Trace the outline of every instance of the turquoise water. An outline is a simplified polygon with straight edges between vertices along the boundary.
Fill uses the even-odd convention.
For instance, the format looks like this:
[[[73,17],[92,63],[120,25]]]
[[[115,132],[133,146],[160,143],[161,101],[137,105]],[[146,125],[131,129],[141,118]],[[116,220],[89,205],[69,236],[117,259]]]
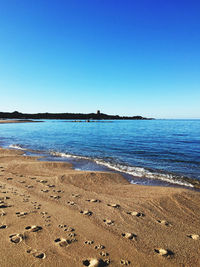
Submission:
[[[108,121],[92,122],[88,123],[84,122],[75,122],[55,120],[50,120],[39,123],[7,124],[0,124],[0,145],[6,147],[14,147],[28,152],[30,149],[45,154],[48,159],[61,160],[66,160],[73,163],[76,169],[91,170],[110,170],[119,171],[125,175],[132,183],[153,184],[177,184],[191,186],[186,178],[200,180],[200,120],[149,120],[127,121]]]

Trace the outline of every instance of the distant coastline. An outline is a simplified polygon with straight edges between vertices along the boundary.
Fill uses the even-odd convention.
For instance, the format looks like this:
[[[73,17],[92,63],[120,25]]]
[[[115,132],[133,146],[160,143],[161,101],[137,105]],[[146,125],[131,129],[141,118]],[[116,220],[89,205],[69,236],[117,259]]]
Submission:
[[[36,114],[21,113],[16,111],[14,112],[0,112],[0,119],[22,119],[26,120],[33,119],[64,119],[87,120],[136,120],[153,120],[153,118],[148,118],[140,116],[128,116],[110,115],[99,112],[101,111],[97,111],[97,113],[81,114],[83,113],[34,113]]]

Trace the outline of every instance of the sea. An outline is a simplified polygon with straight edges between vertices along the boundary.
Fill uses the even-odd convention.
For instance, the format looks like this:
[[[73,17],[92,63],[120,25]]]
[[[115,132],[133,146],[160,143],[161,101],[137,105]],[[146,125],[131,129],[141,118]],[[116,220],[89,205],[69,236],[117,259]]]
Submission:
[[[200,183],[200,120],[118,120],[110,121],[104,120],[87,122],[83,121],[57,120],[45,120],[41,122],[2,124],[0,126],[0,146],[6,148],[12,148],[22,150],[27,155],[38,155],[44,157],[39,160],[62,161],[70,162],[76,170],[97,171],[108,171],[121,173],[131,184],[177,186],[193,188],[195,183]]]

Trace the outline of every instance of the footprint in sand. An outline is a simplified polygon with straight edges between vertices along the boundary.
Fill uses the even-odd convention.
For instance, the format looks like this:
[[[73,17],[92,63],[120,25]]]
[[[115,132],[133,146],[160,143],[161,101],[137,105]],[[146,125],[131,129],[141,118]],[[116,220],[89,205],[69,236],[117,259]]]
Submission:
[[[1,197],[0,200],[1,201],[7,200],[11,198],[7,196],[3,197]]]
[[[81,210],[80,213],[84,215],[91,216],[93,213],[92,212],[88,210],[83,210],[85,211]]]
[[[102,249],[105,249],[105,246],[101,244],[97,245],[93,248],[95,249],[98,250]]]
[[[9,226],[6,225],[0,225],[0,229],[5,229]]]
[[[32,225],[34,226],[29,226],[25,227],[25,229],[31,232],[37,232],[43,229],[41,226]]]
[[[68,226],[66,225],[65,225],[59,224],[58,227],[60,228],[64,228]]]
[[[68,201],[67,204],[71,206],[76,205],[76,203],[72,201]]]
[[[127,214],[138,217],[143,217],[146,215],[140,212],[134,211],[132,212],[127,212]]]
[[[53,184],[50,184],[46,185],[50,188],[52,188],[56,186]]]
[[[71,232],[75,231],[75,229],[71,227],[67,227],[63,229],[65,230],[63,231]]]
[[[0,214],[0,216],[5,216],[7,214],[3,211],[1,211]]]
[[[38,252],[38,251],[34,249],[35,250],[30,249],[26,251],[28,252],[26,253],[28,253],[35,257],[35,258],[44,259],[46,258],[46,254],[42,252]]]
[[[48,182],[47,180],[38,180],[40,181],[36,180],[39,182],[44,184]]]
[[[95,203],[100,203],[101,201],[97,199],[88,199],[85,201]]]
[[[133,234],[135,233],[130,233],[126,232],[128,233],[122,233],[122,237],[123,237],[130,240],[136,240],[137,235]]]
[[[39,213],[44,216],[48,214],[48,212],[44,211]]]
[[[109,204],[108,202],[107,206],[115,208],[119,208],[121,206],[119,204],[113,203]]]
[[[26,185],[25,187],[29,189],[34,187],[31,185]]]
[[[13,234],[9,236],[10,240],[10,242],[15,243],[16,243],[16,244],[21,242],[24,238],[25,237],[21,234],[17,233],[18,234]]]
[[[17,217],[23,217],[29,213],[26,212],[16,212]]]
[[[9,205],[2,201],[0,201],[0,208],[7,208],[12,206],[10,205]]]
[[[168,221],[164,220],[157,220],[158,223],[165,226],[171,226],[171,225]]]
[[[70,240],[63,238],[58,238],[54,240],[55,243],[61,247],[65,247],[69,245],[70,243],[71,245],[71,240]]]
[[[90,258],[91,259],[87,259],[82,261],[83,265],[83,266],[94,267],[98,267],[102,266],[100,267],[108,266],[110,262],[111,261],[107,260],[103,261],[102,259]]]
[[[47,189],[41,189],[42,192],[45,193],[49,192],[49,190]]]
[[[188,235],[186,236],[194,240],[199,240],[200,236],[197,234],[190,234],[192,235]]]
[[[167,257],[172,256],[175,254],[173,252],[167,249],[159,248],[158,249],[154,249],[155,252],[160,255],[164,257]]]
[[[64,193],[64,191],[62,190],[55,190],[54,188],[53,192],[58,193]]]
[[[94,243],[94,241],[92,240],[88,240],[84,242],[85,244],[90,245]]]
[[[98,254],[104,257],[109,256],[109,253],[105,252],[106,251],[102,251]]]
[[[128,260],[121,259],[120,262],[121,265],[129,265],[130,263],[130,261]]]
[[[18,182],[23,184],[27,182],[25,181],[18,181]]]
[[[57,200],[61,198],[61,196],[57,195],[59,196],[52,196],[52,195],[49,197]]]
[[[111,226],[109,225],[114,225],[114,221],[109,219],[104,219],[103,221],[105,224]]]
[[[72,194],[72,197],[77,198],[81,197],[80,196],[79,194]]]
[[[69,233],[68,236],[72,238],[76,236],[76,234],[74,233]]]

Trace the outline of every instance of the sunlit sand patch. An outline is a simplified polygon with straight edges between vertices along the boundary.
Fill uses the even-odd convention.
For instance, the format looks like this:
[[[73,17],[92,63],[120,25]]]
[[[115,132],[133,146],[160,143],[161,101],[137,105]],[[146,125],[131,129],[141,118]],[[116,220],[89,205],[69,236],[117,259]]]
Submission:
[[[119,204],[113,203],[109,204],[109,203],[106,205],[114,208],[119,208],[121,206]]]
[[[10,240],[10,242],[15,243],[16,243],[16,244],[21,242],[24,238],[24,235],[22,234],[16,233],[18,234],[14,234],[9,236]]]
[[[81,210],[80,213],[84,215],[91,216],[93,213],[92,212],[88,210],[83,210],[85,211]]]
[[[138,217],[143,217],[146,215],[140,212],[134,211],[131,212],[127,212],[127,214]]]
[[[165,226],[171,226],[171,225],[168,221],[164,220],[157,220],[158,223]]]
[[[37,232],[43,229],[41,226],[38,226],[34,225],[32,226],[28,226],[24,228],[27,230],[33,232]]]
[[[122,233],[122,236],[127,239],[132,240],[136,240],[137,235],[133,234],[135,233],[131,233],[125,232],[127,233]]]
[[[104,219],[103,221],[105,224],[111,226],[109,225],[114,225],[114,221],[109,219]]]
[[[186,236],[194,240],[199,240],[200,236],[197,234],[190,234],[192,235],[188,235]]]
[[[121,259],[120,262],[121,265],[129,265],[130,263],[130,261],[128,260]]]
[[[173,252],[167,249],[159,248],[158,249],[154,249],[155,252],[164,257],[167,257],[172,256],[175,254]]]

